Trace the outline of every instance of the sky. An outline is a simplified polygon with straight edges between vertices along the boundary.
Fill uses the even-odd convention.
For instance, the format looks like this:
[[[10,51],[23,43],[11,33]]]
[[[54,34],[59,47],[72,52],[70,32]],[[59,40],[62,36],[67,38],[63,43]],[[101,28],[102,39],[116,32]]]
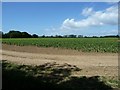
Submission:
[[[117,3],[107,2],[3,2],[2,5],[2,29],[4,33],[5,33],[11,30],[24,31],[25,31],[31,34],[46,35],[63,35],[72,34],[88,36],[96,36],[113,35],[117,35],[118,33],[118,8]]]
[[[69,2],[67,1],[72,2],[119,2],[119,0],[2,0],[2,2]]]

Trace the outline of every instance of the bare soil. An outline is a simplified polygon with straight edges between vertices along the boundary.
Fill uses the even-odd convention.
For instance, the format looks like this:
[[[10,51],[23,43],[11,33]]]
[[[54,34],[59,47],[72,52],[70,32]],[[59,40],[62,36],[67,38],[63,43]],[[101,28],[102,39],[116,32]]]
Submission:
[[[11,62],[17,63],[18,64],[35,65],[40,65],[48,62],[52,63],[55,62],[59,64],[63,64],[66,63],[77,66],[78,67],[81,69],[83,69],[79,72],[72,73],[75,75],[94,76],[98,75],[101,76],[118,76],[118,54],[116,53],[86,53],[73,50],[62,49],[52,48],[46,48],[31,46],[21,46],[9,45],[3,44],[2,47],[2,52],[0,52],[2,56],[2,60],[7,60]]]

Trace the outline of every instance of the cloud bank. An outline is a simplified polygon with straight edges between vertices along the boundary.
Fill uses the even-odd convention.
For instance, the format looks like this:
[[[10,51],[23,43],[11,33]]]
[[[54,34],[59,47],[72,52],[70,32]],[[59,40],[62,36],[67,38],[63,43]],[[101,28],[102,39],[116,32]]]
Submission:
[[[67,18],[67,19],[63,21],[61,28],[62,29],[78,29],[88,27],[102,26],[107,25],[111,25],[109,26],[113,25],[117,25],[118,23],[118,8],[117,6],[113,6],[106,9],[107,10],[99,11],[94,11],[93,8],[87,8],[83,9],[82,13],[81,14],[85,16],[87,16],[86,19],[79,20],[71,19]]]

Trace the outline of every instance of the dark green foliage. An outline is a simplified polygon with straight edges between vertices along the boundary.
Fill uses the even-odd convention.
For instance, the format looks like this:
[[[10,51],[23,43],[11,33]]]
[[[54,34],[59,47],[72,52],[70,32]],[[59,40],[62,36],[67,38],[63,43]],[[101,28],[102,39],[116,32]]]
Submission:
[[[9,33],[2,34],[2,37],[5,38],[32,38],[32,36],[26,32],[14,31],[15,30],[11,31],[7,32]]]
[[[31,38],[32,36],[26,32],[21,32],[21,36],[19,37],[26,38]]]
[[[34,38],[38,38],[38,35],[34,34],[31,36]]]

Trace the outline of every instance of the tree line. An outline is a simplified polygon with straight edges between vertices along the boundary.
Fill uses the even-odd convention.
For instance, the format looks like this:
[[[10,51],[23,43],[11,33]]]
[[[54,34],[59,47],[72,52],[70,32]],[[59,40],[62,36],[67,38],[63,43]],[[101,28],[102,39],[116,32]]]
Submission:
[[[38,38],[38,36],[39,35],[35,34],[32,35],[26,32],[14,31],[8,31],[10,32],[3,34],[5,33],[1,32],[2,38]]]
[[[69,35],[62,35],[64,36],[60,35],[56,35],[52,36],[54,35],[49,36],[45,35],[39,36],[36,34],[32,34],[32,35],[26,32],[15,31],[13,30],[11,31],[7,32],[9,33],[2,33],[4,32],[0,31],[0,37],[2,38],[118,38],[119,36],[120,35],[116,35],[102,36],[97,37],[99,36],[93,36],[89,37],[91,36],[76,35],[73,34]]]

